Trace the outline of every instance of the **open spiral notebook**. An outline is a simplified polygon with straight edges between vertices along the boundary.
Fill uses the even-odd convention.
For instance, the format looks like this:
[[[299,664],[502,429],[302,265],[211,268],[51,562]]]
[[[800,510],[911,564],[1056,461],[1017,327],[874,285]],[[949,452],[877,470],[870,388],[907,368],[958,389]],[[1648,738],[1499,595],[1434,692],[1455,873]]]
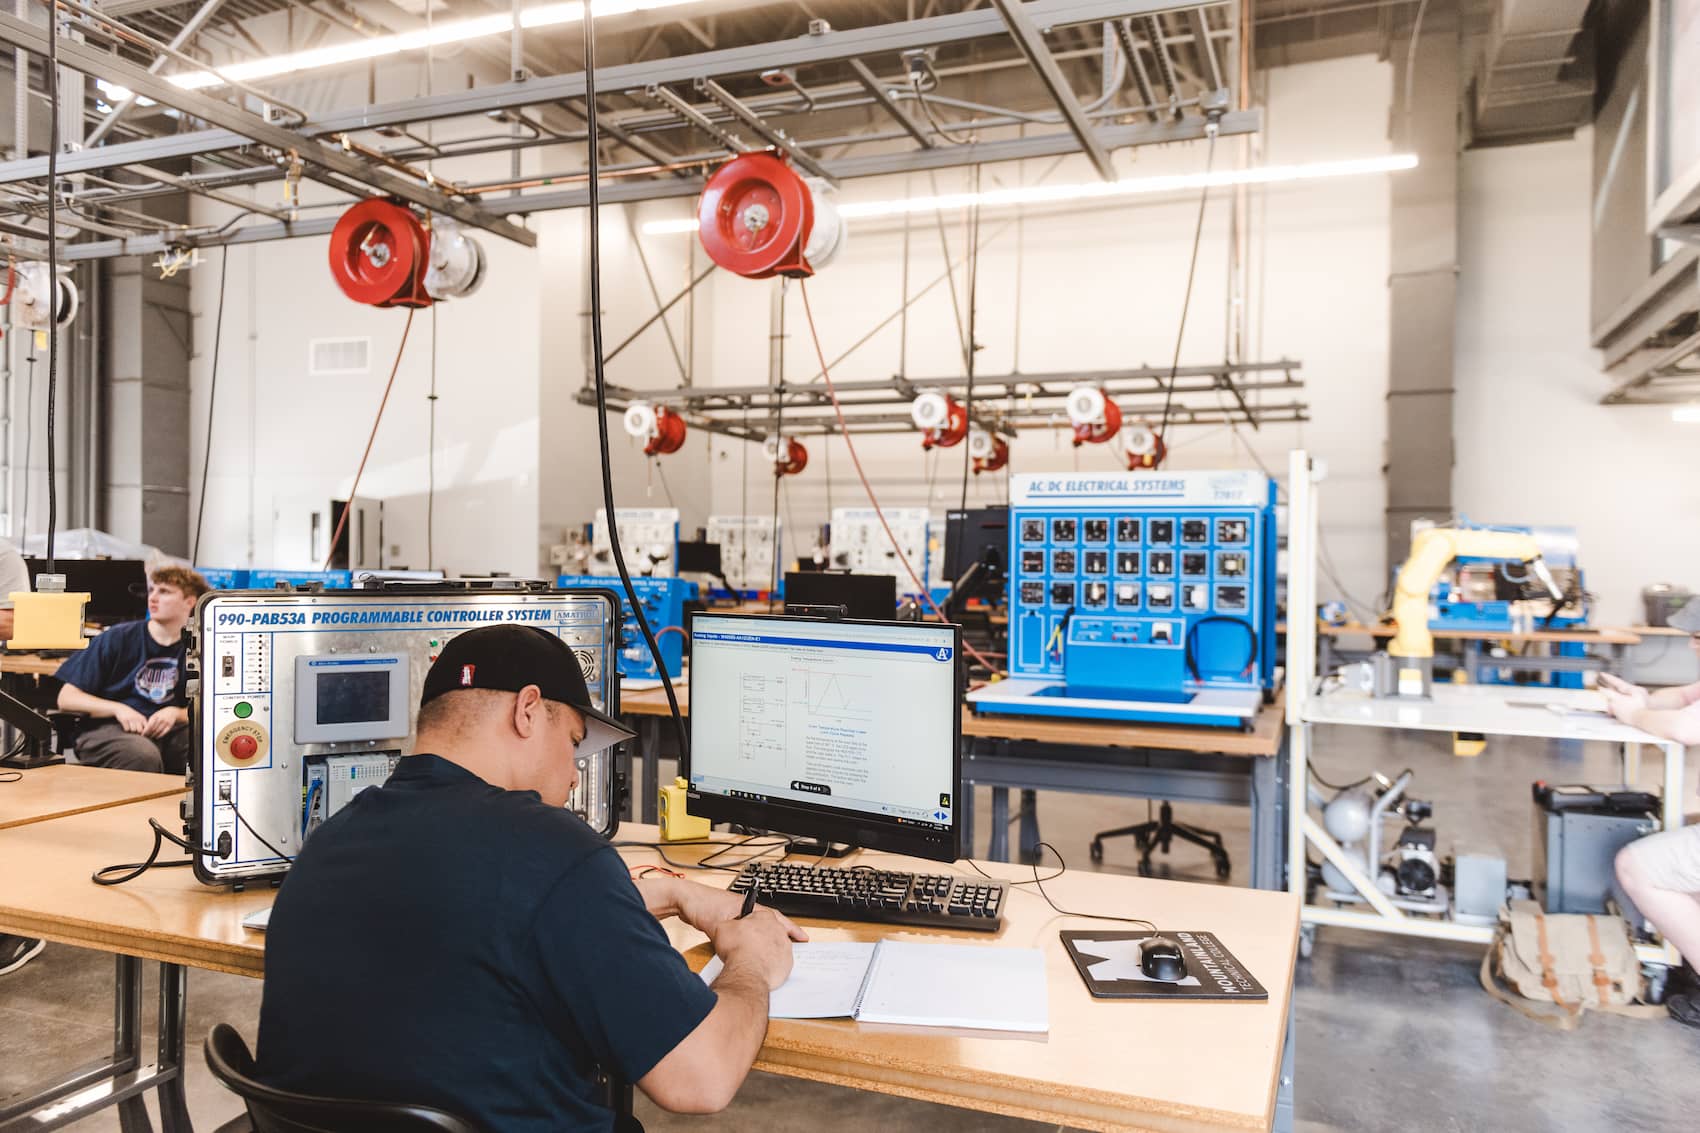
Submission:
[[[888,940],[875,943],[849,942],[793,943],[794,968],[786,983],[771,994],[769,1016],[777,1019],[852,1018],[862,1022],[1038,1033],[1048,1032],[1048,998],[1043,954],[1039,950],[994,946],[918,943]],[[701,977],[711,985],[725,967],[717,955],[704,967]]]

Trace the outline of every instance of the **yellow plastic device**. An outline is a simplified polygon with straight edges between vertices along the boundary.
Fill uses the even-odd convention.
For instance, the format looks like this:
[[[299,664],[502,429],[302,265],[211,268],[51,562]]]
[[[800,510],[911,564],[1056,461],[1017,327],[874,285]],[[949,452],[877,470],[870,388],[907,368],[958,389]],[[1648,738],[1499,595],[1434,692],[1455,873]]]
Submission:
[[[705,839],[711,831],[711,821],[705,818],[691,816],[687,813],[686,794],[688,783],[683,777],[676,777],[671,784],[662,786],[659,792],[658,805],[661,839],[670,842]]]
[[[90,593],[55,591],[33,592],[11,592],[8,596],[14,606],[14,634],[7,642],[7,649],[19,651],[52,650],[80,650],[87,647],[87,640],[83,634],[83,614],[85,606],[91,597]]]

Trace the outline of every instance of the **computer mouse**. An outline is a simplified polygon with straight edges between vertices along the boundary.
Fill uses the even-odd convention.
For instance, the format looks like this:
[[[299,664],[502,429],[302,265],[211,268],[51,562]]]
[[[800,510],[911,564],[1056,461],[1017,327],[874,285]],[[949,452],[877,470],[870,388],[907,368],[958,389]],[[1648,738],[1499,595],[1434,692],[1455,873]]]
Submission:
[[[1187,973],[1184,957],[1180,944],[1172,938],[1156,935],[1143,940],[1140,952],[1140,967],[1143,974],[1150,979],[1165,982],[1179,982]]]

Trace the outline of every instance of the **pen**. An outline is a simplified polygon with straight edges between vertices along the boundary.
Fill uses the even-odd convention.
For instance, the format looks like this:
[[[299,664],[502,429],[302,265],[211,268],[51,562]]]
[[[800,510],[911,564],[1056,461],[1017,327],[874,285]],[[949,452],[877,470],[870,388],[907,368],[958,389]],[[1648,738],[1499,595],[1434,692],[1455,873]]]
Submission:
[[[743,919],[749,916],[755,907],[756,899],[756,894],[753,888],[746,892],[740,913],[736,919]]]

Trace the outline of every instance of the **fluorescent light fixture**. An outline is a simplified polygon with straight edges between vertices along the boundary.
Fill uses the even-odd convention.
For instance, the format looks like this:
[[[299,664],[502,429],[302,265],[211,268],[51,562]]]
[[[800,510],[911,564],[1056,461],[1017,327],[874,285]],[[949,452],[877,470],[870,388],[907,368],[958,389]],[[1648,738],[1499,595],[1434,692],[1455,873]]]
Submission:
[[[1671,415],[1673,422],[1684,424],[1700,424],[1700,403],[1682,405],[1674,408]]]
[[[1252,167],[1248,169],[1069,184],[1023,186],[972,193],[949,194],[884,201],[838,203],[838,214],[845,218],[872,218],[963,209],[976,204],[989,208],[1122,198],[1225,186],[1269,184],[1394,172],[1415,168],[1419,161],[1415,154],[1395,154],[1382,157],[1292,165]],[[648,221],[642,229],[645,234],[687,233],[697,231],[696,219]]]
[[[134,92],[127,88],[103,79],[96,78],[94,84],[108,103],[114,106],[134,96]],[[137,104],[145,107],[157,105],[153,100],[143,97],[137,99]]]
[[[513,26],[512,14],[500,14],[469,19],[437,22],[432,28],[367,38],[304,51],[229,64],[216,70],[181,72],[167,77],[177,86],[193,90],[221,85],[228,80],[251,81],[346,63],[355,62],[509,33]],[[522,10],[518,21],[524,30],[576,22],[582,15],[582,6],[576,2],[546,4]],[[599,17],[681,6],[699,0],[593,0],[592,13]]]

